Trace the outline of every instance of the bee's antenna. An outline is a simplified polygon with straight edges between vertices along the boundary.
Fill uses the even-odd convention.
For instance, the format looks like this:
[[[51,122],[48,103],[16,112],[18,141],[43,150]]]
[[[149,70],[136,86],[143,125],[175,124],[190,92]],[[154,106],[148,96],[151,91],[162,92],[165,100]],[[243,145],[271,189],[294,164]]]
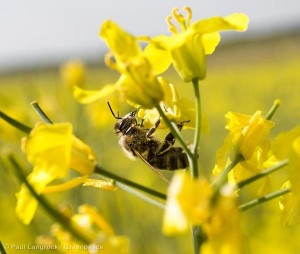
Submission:
[[[119,111],[117,116],[116,116],[111,107],[109,102],[107,102],[109,108],[112,114],[115,119],[121,119],[123,118],[119,117]]]

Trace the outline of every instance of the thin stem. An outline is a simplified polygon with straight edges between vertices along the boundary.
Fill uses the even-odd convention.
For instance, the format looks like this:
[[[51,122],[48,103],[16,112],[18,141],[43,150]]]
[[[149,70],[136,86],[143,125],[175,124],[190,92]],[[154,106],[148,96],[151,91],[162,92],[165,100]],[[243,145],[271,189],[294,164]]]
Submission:
[[[82,242],[86,244],[88,244],[92,242],[92,241],[93,240],[88,238],[84,235],[76,228],[71,223],[71,221],[56,210],[53,207],[45,198],[37,193],[34,189],[28,182],[25,176],[21,167],[12,155],[9,155],[9,160],[16,170],[16,173],[20,181],[23,182],[34,197],[50,216],[56,221],[57,221],[64,227],[75,237]]]
[[[191,162],[191,176],[194,180],[195,179],[199,177],[198,160],[198,151],[200,142],[201,128],[201,99],[200,95],[199,82],[198,78],[192,80],[194,90],[195,100],[195,107],[196,113],[195,111],[196,116],[195,129],[193,144],[192,149],[192,156],[189,158]],[[192,229],[193,240],[194,246],[194,253],[199,253],[200,248],[202,244],[204,241],[204,235],[202,231],[202,228],[198,226],[193,226]]]
[[[200,94],[199,85],[198,79],[195,79],[192,81],[193,83],[195,97],[196,113],[196,117],[195,132],[193,146],[192,151],[194,155],[198,157],[198,150],[200,141],[201,127],[201,98]],[[198,176],[198,173],[195,174],[193,174]]]
[[[23,132],[29,134],[31,130],[31,128],[24,124],[16,120],[4,113],[5,112],[0,111],[0,118],[1,118],[14,127]]]
[[[0,243],[0,253],[2,254],[6,254],[6,252],[3,246],[1,240]]]
[[[233,160],[222,172],[212,183],[212,186],[216,189],[218,190],[226,181],[228,173],[240,162],[243,160],[243,156],[239,154],[236,154],[235,158]]]
[[[281,103],[279,99],[278,99],[274,101],[272,106],[269,111],[266,115],[266,119],[268,120],[272,120],[271,119],[277,110]]]
[[[164,194],[147,187],[141,185],[124,178],[110,172],[105,169],[101,166],[97,164],[96,165],[94,171],[94,173],[96,173],[105,177],[107,177],[116,181],[116,182],[120,184],[126,185],[139,190],[156,197],[161,199],[166,200],[166,195]]]
[[[267,169],[266,169],[259,173],[253,176],[238,183],[236,188],[239,189],[246,185],[247,185],[255,181],[272,173],[284,167],[288,164],[288,159],[287,159],[279,162],[275,165]]]
[[[162,203],[155,200],[151,198],[150,198],[142,193],[120,182],[116,182],[116,186],[124,190],[129,193],[134,195],[139,198],[153,205],[160,207],[161,209],[165,209],[165,205]]]
[[[38,102],[35,101],[31,103],[32,106],[35,111],[42,120],[46,123],[53,124],[53,123],[45,113],[39,105]]]
[[[244,211],[249,209],[257,205],[268,201],[278,197],[286,194],[290,192],[292,190],[289,188],[285,188],[271,193],[264,196],[250,201],[242,205],[238,208],[242,211]]]

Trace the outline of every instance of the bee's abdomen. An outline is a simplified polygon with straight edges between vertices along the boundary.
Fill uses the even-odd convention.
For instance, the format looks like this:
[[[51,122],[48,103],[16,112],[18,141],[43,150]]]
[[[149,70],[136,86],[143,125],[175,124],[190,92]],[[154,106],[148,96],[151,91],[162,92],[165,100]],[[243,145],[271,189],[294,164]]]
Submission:
[[[173,147],[166,152],[160,155],[156,155],[150,151],[148,152],[147,156],[147,160],[153,167],[164,170],[171,170],[184,169],[188,167],[189,165],[188,159],[186,154],[182,152],[182,149],[180,148]]]

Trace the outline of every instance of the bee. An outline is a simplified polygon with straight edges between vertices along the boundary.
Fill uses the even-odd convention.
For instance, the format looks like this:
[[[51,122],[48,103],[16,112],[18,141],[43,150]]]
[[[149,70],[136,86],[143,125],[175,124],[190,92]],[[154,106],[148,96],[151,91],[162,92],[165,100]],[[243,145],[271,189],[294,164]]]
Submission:
[[[145,163],[166,182],[169,183],[169,180],[158,170],[175,170],[188,168],[189,164],[188,159],[186,154],[181,147],[174,147],[175,139],[174,135],[170,133],[166,136],[163,142],[154,138],[154,133],[161,121],[158,119],[152,128],[148,129],[143,126],[143,120],[139,125],[136,116],[137,110],[132,111],[123,117],[116,116],[113,111],[109,103],[107,103],[114,118],[118,120],[114,128],[116,133],[119,137],[119,144],[127,156],[131,159],[140,158]],[[183,127],[184,123],[190,121],[184,121],[176,125],[180,131]]]

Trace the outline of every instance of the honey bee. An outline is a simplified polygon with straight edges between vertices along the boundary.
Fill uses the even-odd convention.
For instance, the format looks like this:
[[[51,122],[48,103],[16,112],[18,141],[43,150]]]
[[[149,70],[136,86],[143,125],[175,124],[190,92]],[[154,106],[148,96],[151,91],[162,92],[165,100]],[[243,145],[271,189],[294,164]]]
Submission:
[[[186,154],[181,147],[174,147],[175,139],[174,135],[170,133],[166,136],[163,142],[154,138],[154,133],[161,121],[158,119],[152,128],[148,129],[143,126],[143,120],[139,125],[136,117],[137,111],[136,109],[123,117],[116,116],[113,111],[109,103],[108,104],[111,112],[115,119],[119,120],[115,125],[114,129],[119,138],[119,144],[127,156],[131,159],[140,158],[145,163],[166,182],[169,183],[169,180],[158,170],[175,170],[188,168],[189,164],[188,159]],[[190,121],[184,121],[177,124],[180,131],[183,127],[184,123]]]

